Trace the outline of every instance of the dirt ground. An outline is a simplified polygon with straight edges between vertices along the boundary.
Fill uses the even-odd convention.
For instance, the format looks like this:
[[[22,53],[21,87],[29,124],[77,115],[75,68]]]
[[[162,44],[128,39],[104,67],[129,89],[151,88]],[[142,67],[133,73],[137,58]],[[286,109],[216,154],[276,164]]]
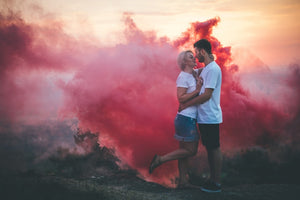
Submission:
[[[2,175],[0,183],[0,187],[1,199],[10,200],[25,199],[36,200],[58,200],[62,199],[83,200],[159,200],[278,200],[298,200],[300,196],[300,185],[290,184],[243,184],[231,186],[224,185],[222,193],[210,194],[202,192],[198,189],[181,189],[167,188],[155,183],[147,182],[129,173],[122,172],[112,175],[106,176],[79,178],[62,177],[54,175],[46,175],[27,174],[9,175]]]

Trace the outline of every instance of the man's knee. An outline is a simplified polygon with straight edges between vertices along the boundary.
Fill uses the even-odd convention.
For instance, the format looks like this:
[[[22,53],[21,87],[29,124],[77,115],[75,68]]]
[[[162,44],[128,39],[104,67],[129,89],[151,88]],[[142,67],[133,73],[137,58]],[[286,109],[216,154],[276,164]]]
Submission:
[[[220,151],[220,145],[215,145],[217,146],[205,146],[205,147],[208,153],[209,152],[215,152]]]

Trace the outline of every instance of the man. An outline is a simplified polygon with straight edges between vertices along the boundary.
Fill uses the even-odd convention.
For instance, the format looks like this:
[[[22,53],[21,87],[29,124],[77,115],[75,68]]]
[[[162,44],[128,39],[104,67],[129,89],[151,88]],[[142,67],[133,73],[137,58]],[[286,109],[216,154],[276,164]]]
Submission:
[[[202,191],[209,192],[221,192],[221,184],[220,180],[222,161],[222,155],[220,150],[219,135],[219,124],[222,123],[222,111],[220,105],[220,100],[221,86],[222,76],[221,69],[215,61],[211,51],[211,45],[209,41],[205,39],[201,39],[194,44],[196,58],[205,65],[200,75],[203,80],[203,85],[198,96],[187,102],[179,106],[179,111],[189,106],[194,105],[198,105],[198,112],[197,121],[201,136],[202,143],[206,148],[210,171],[210,180],[208,181],[201,187]]]

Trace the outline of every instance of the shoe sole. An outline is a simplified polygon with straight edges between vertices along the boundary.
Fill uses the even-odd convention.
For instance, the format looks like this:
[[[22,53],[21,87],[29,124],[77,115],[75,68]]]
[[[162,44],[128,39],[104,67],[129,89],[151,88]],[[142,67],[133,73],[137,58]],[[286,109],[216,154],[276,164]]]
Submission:
[[[183,185],[179,185],[178,184],[177,189],[201,189],[200,186],[198,186],[190,184],[181,184]]]
[[[200,187],[201,191],[209,193],[216,193],[221,192],[221,189],[217,190],[212,190],[206,189],[202,187],[201,188]]]

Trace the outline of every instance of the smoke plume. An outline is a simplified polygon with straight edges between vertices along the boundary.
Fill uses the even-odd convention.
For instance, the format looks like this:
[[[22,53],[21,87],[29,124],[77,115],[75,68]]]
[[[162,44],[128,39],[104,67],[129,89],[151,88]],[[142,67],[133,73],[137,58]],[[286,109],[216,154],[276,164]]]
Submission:
[[[178,144],[173,138],[174,131],[173,122],[178,106],[175,81],[180,71],[176,64],[176,58],[181,49],[193,49],[193,43],[199,39],[206,38],[212,43],[212,49],[218,63],[221,68],[223,77],[221,99],[224,122],[221,126],[221,145],[224,152],[234,149],[244,148],[255,145],[267,146],[285,143],[296,145],[299,141],[299,91],[300,69],[298,64],[291,65],[284,73],[280,74],[280,87],[277,94],[285,94],[287,99],[279,107],[273,104],[277,99],[267,95],[257,97],[254,92],[241,83],[240,67],[234,63],[230,47],[223,46],[221,42],[212,35],[213,29],[220,21],[220,17],[201,22],[191,23],[190,28],[182,33],[176,40],[172,41],[167,37],[158,37],[154,32],[146,32],[138,28],[130,14],[125,13],[123,17],[124,25],[124,43],[117,43],[109,47],[105,47],[85,40],[81,41],[63,32],[63,23],[57,20],[40,24],[29,23],[22,19],[21,15],[13,12],[6,12],[0,15],[0,103],[1,111],[0,118],[1,128],[0,132],[4,132],[7,125],[14,126],[19,123],[32,124],[45,120],[62,118],[67,119],[79,119],[78,127],[84,129],[99,133],[98,141],[100,145],[113,148],[121,161],[120,165],[136,169],[146,180],[153,180],[167,184],[177,171],[176,163],[172,162],[161,167],[150,177],[147,172],[150,162],[154,154],[163,154],[178,148]],[[277,77],[271,71],[261,71],[258,73],[267,75],[270,82]],[[262,85],[273,85],[266,82],[262,81]]]

